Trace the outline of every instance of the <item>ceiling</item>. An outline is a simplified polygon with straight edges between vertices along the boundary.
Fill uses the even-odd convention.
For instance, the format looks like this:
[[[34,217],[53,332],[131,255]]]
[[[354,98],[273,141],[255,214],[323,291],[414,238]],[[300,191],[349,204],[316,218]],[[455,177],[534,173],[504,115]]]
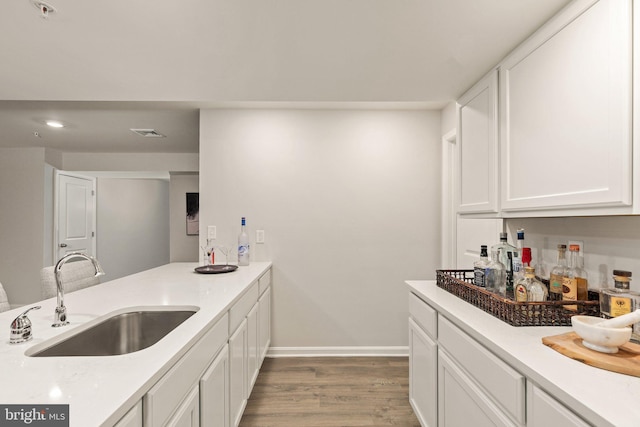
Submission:
[[[78,2],[73,0],[45,0],[57,10],[44,20],[30,0],[4,1],[0,22],[3,35],[0,39],[0,147],[21,146],[43,146],[71,152],[198,152],[198,108],[238,107],[349,108],[440,108],[461,94],[569,0],[215,0]],[[131,132],[129,128],[153,128],[167,138],[143,138]],[[58,119],[67,125],[63,129],[50,129],[43,123],[47,119]]]

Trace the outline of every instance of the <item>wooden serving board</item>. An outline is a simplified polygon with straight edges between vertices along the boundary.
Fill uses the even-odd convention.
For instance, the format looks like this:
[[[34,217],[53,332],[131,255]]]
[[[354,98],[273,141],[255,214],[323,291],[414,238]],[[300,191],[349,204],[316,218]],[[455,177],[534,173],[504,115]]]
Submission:
[[[640,344],[637,344],[629,342],[619,348],[618,353],[612,354],[602,353],[585,347],[582,343],[582,339],[574,332],[570,332],[564,334],[546,337],[542,338],[542,343],[564,355],[588,365],[603,369],[636,377],[640,377]]]

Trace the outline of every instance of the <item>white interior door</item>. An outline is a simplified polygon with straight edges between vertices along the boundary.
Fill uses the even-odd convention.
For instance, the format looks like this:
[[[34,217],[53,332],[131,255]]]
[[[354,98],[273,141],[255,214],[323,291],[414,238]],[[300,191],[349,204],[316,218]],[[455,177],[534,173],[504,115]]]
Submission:
[[[56,240],[54,244],[56,245],[57,260],[69,252],[79,251],[91,256],[95,256],[95,210],[95,178],[71,174],[67,172],[58,171],[56,182]]]

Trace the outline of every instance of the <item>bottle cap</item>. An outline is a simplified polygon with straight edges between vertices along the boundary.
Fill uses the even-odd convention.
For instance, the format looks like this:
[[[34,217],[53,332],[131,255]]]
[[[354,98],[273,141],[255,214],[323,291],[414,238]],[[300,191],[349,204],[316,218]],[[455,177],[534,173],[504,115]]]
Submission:
[[[522,262],[523,264],[530,263],[532,259],[531,248],[525,247],[524,249],[523,247],[522,258]]]
[[[506,241],[507,239],[507,233],[505,232],[501,232],[500,234],[500,238],[501,242],[502,240]]]
[[[557,247],[560,250],[566,250],[566,245],[564,244],[558,244]]]
[[[524,240],[524,228],[523,230],[522,228],[517,230],[517,239],[520,240]]]
[[[580,246],[576,244],[572,244],[569,246],[569,250],[572,251],[578,251],[580,250]]]
[[[619,270],[613,270],[613,275],[616,276],[627,277],[631,277],[632,275],[633,274],[629,271]]]

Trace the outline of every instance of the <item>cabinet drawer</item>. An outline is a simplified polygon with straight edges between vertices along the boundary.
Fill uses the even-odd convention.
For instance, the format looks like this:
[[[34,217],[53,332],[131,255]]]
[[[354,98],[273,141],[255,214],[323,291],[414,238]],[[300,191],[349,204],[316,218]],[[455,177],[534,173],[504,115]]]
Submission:
[[[224,345],[227,341],[229,324],[227,314],[217,322],[154,386],[144,397],[143,409],[144,413],[144,425],[148,427],[162,426],[174,412],[187,394],[198,382],[200,377],[215,355]]]
[[[248,290],[231,308],[229,312],[229,335],[233,334],[233,333],[242,322],[256,302],[257,302],[259,294],[259,281],[255,281]]]
[[[524,424],[525,420],[525,390],[526,384],[525,377],[505,363],[445,318],[439,315],[438,324],[438,342],[459,364],[492,397],[496,404],[500,406],[518,422]]]
[[[412,293],[409,293],[409,312],[411,317],[434,339],[437,337],[437,312],[432,308],[428,304]]]
[[[267,272],[262,275],[259,279],[259,295],[261,295],[264,293],[271,283],[271,270],[270,268]]]

